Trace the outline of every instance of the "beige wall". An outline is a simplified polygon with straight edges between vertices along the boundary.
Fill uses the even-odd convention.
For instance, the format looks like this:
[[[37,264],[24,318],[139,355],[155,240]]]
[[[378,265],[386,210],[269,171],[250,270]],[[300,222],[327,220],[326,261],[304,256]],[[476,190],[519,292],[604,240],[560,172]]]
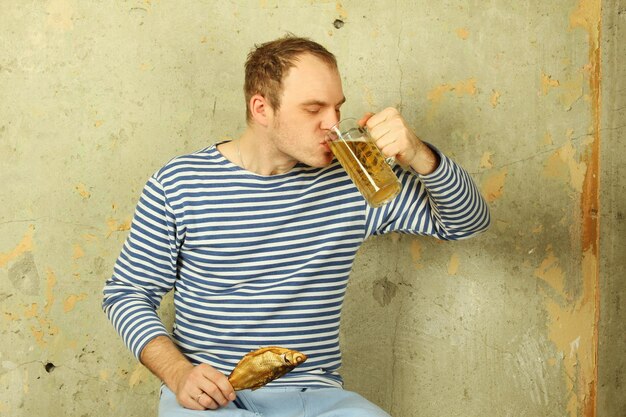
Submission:
[[[602,99],[601,114],[601,156],[600,161],[601,203],[600,212],[601,230],[600,245],[601,251],[600,278],[599,323],[598,404],[599,416],[626,416],[626,316],[623,304],[626,299],[626,213],[626,112],[626,35],[626,0],[603,2],[602,45],[602,59],[603,63],[601,89]]]
[[[100,310],[101,289],[125,238],[138,193],[149,175],[172,157],[239,134],[245,125],[241,67],[251,45],[291,32],[319,40],[338,56],[348,100],[344,113],[357,114],[397,105],[419,134],[468,168],[492,207],[492,230],[473,240],[443,243],[427,238],[396,235],[369,240],[359,253],[345,306],[342,335],[345,383],[397,416],[624,416],[624,321],[619,302],[625,298],[624,167],[625,138],[624,39],[626,8],[623,1],[579,0],[529,1],[277,1],[51,1],[0,1],[0,387],[0,416],[64,415],[87,416],[116,415],[155,416],[158,381],[132,358]],[[171,322],[170,301],[162,309]]]

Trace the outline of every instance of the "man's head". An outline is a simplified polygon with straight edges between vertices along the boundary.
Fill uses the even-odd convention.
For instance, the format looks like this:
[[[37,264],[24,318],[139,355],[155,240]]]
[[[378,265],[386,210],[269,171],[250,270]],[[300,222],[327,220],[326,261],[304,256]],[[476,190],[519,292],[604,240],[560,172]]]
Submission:
[[[336,70],[337,64],[335,56],[319,44],[306,38],[296,37],[291,34],[276,40],[259,45],[249,54],[245,66],[245,81],[244,88],[247,110],[247,120],[249,124],[252,120],[252,115],[250,107],[250,100],[255,95],[263,96],[274,111],[278,111],[281,104],[281,96],[283,89],[283,81],[290,69],[294,67],[302,55],[309,54],[314,56]]]

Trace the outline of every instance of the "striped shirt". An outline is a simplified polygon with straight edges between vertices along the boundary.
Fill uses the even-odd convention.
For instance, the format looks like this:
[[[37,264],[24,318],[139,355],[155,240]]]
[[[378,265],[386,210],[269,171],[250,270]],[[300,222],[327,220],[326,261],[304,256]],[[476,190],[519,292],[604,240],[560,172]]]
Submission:
[[[430,175],[422,176],[398,166],[394,168],[402,184],[402,191],[391,204],[374,209],[367,205],[345,172],[336,161],[327,167],[313,168],[299,163],[288,173],[271,176],[255,175],[231,163],[213,145],[198,152],[173,159],[149,179],[140,197],[128,236],[104,290],[103,308],[128,347],[138,359],[147,342],[160,335],[169,335],[192,364],[207,363],[228,375],[243,355],[259,347],[279,346],[300,350],[310,359],[272,385],[341,386],[339,336],[340,315],[349,276],[358,248],[367,237],[395,231],[455,240],[469,237],[486,229],[490,220],[487,206],[467,172],[440,153],[441,165]],[[156,312],[163,296],[174,289],[175,321],[171,336]]]

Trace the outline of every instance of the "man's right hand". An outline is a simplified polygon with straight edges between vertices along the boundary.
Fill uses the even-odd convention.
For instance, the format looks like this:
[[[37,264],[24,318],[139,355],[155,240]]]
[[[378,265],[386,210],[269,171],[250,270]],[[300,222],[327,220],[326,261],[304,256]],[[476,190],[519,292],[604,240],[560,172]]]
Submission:
[[[174,390],[179,404],[186,408],[195,410],[216,409],[227,404],[236,398],[233,388],[225,375],[219,371],[207,364],[202,364],[195,366],[188,364],[192,367],[184,370],[179,378]]]
[[[167,385],[176,395],[178,403],[185,408],[196,410],[215,409],[226,405],[236,398],[235,392],[227,377],[221,372],[207,364],[202,364],[195,366],[189,362],[173,343],[169,337],[163,336],[158,336],[147,344],[141,352],[141,362]]]

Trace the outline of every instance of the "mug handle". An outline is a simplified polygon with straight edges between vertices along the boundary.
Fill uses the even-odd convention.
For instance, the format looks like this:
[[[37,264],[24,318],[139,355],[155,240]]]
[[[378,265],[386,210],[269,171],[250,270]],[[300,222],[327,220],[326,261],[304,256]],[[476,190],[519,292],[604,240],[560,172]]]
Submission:
[[[396,163],[396,161],[395,157],[387,157],[386,159],[385,157],[385,161],[389,166],[393,167]],[[367,128],[366,126],[360,126],[359,129],[365,131],[370,138],[371,138],[371,134]]]

